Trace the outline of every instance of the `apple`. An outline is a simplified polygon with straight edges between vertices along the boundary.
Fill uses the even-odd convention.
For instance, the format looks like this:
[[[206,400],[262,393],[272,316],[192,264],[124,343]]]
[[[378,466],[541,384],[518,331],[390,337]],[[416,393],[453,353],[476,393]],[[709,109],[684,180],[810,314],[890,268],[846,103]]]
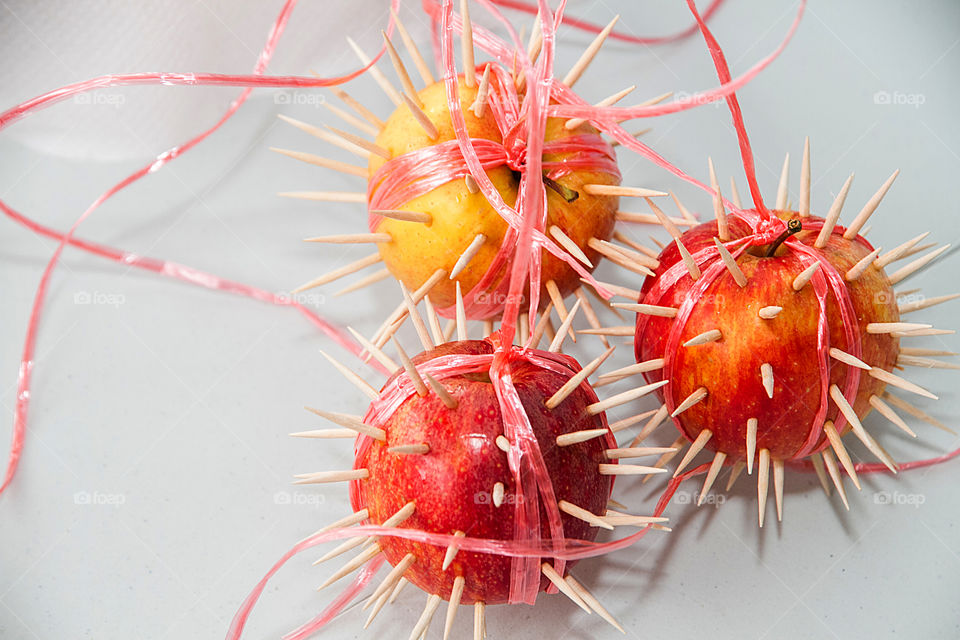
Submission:
[[[681,433],[693,444],[681,467],[703,448],[717,453],[714,464],[746,462],[749,471],[761,461],[761,482],[766,482],[767,460],[774,465],[779,515],[783,462],[822,452],[834,463],[833,452],[844,462],[843,444],[830,446],[829,431],[840,437],[851,428],[894,471],[895,465],[858,422],[870,411],[886,384],[872,374],[894,368],[899,352],[898,328],[899,312],[891,282],[883,269],[873,264],[877,253],[863,236],[844,237],[844,227],[837,226],[815,248],[824,220],[815,216],[801,217],[794,211],[774,211],[771,221],[763,223],[753,210],[744,215],[729,213],[729,240],[723,244],[733,253],[746,241],[751,245],[734,259],[745,283],[738,285],[733,270],[724,267],[717,248],[718,224],[716,220],[693,227],[678,238],[693,257],[701,252],[698,280],[687,270],[677,243],[668,244],[659,257],[660,265],[644,283],[638,304],[655,306],[638,310],[634,353],[638,361],[665,358],[665,367],[644,373],[648,382],[670,380],[658,393]],[[827,283],[830,273],[849,298],[850,316],[844,321],[837,296]],[[819,262],[808,282],[799,274],[811,275],[809,263],[800,259],[805,246]],[[767,489],[762,484],[760,523]],[[710,264],[720,274],[709,283]],[[818,356],[818,339],[821,334],[825,346]],[[818,290],[823,294],[826,309],[821,309]],[[855,472],[845,464],[856,483]]]
[[[378,427],[385,431],[386,440],[373,442],[356,460],[355,467],[369,470],[354,493],[354,509],[368,508],[370,523],[382,523],[413,501],[415,511],[399,526],[444,534],[460,532],[472,538],[513,541],[517,501],[522,501],[502,446],[504,429],[500,406],[488,371],[481,370],[442,378],[440,382],[458,405],[450,409],[435,392],[408,395]],[[568,446],[556,446],[557,436],[577,430],[608,428],[602,414],[592,415],[586,409],[597,397],[579,387],[551,411],[544,403],[570,378],[521,358],[510,364],[511,377],[537,440],[558,501],[564,500],[596,514],[604,515],[612,484],[611,476],[598,473],[606,447],[613,446],[607,438],[600,437]],[[402,575],[426,592],[449,600],[456,577],[463,576],[462,603],[498,604],[509,601],[512,558],[494,554],[459,551],[447,568],[443,567],[446,548],[399,538],[383,537],[378,541],[389,563],[395,566],[411,553],[416,559]],[[446,343],[410,359],[418,369],[437,358],[494,353],[494,344],[487,340]],[[583,520],[561,513],[564,537],[593,541],[598,529]],[[428,444],[427,453],[396,453],[390,448],[409,444]],[[542,538],[551,538],[547,515],[541,500],[539,507]],[[570,358],[535,350],[531,352],[561,362]],[[385,390],[397,376],[407,375],[402,370],[385,383]],[[550,583],[540,574],[541,590]],[[494,487],[500,482],[503,493]]]
[[[423,223],[381,217],[369,231],[390,234],[392,241],[377,245],[387,269],[413,291],[420,287],[440,268],[450,275],[458,260],[479,234],[485,237],[477,253],[456,277],[466,297],[483,279],[503,243],[508,226],[480,192],[472,193],[463,177],[443,183],[425,194],[381,208],[426,213],[430,221]],[[587,244],[591,238],[610,240],[619,198],[605,195],[591,195],[582,188],[586,184],[618,185],[620,176],[604,171],[574,168],[559,174],[547,190],[545,233],[555,225],[574,242],[594,265],[599,255]],[[368,202],[376,210],[375,202],[393,201],[380,189],[389,189],[383,182],[408,160],[427,149],[455,139],[443,82],[437,82],[418,92],[423,111],[437,130],[433,138],[420,125],[408,105],[397,107],[374,142],[389,154],[389,159],[373,153],[369,163],[370,184]],[[504,143],[491,107],[487,107],[479,118],[469,108],[476,99],[478,87],[468,87],[461,76],[459,83],[460,100],[470,138]],[[498,268],[488,286],[474,292],[481,305],[467,311],[472,320],[498,316],[506,301],[497,288],[509,273],[509,259]],[[579,276],[569,265],[544,251],[541,282],[554,281],[562,296],[568,294],[580,284]],[[565,119],[549,118],[546,125],[546,142],[578,136],[594,135],[592,144],[613,158],[613,151],[589,123],[567,131]],[[487,174],[506,203],[512,205],[517,201],[521,166],[512,167],[505,164],[488,169]],[[432,302],[451,318],[455,301],[455,282],[445,277],[430,292]],[[544,154],[544,162],[560,161],[570,158],[573,152]],[[496,91],[497,83],[492,82],[491,91]]]

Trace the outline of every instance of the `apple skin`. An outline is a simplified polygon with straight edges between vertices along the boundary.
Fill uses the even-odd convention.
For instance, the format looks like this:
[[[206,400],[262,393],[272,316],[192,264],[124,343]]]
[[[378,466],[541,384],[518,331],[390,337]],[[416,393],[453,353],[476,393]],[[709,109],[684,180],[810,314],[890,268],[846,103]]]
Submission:
[[[447,183],[396,208],[427,213],[433,218],[429,224],[383,219],[372,231],[391,234],[394,241],[377,245],[388,270],[411,290],[417,289],[440,267],[450,272],[463,252],[479,233],[488,238],[480,251],[458,276],[464,296],[481,281],[503,242],[508,226],[481,193],[471,194],[462,178]],[[554,190],[547,188],[547,229],[554,224],[561,228],[585,253],[594,265],[600,256],[586,244],[592,236],[606,241],[612,236],[618,204],[618,197],[589,195],[581,189],[584,184],[619,184],[619,177],[606,172],[574,170],[558,179],[561,184],[578,192],[580,197],[569,203]],[[456,138],[448,108],[444,83],[438,82],[423,89],[418,94],[424,105],[423,109],[440,133],[434,141],[430,139],[405,105],[394,110],[375,142],[394,157]],[[490,107],[480,119],[468,108],[476,99],[477,87],[466,87],[461,76],[459,80],[460,98],[467,129],[472,138],[503,142]],[[554,279],[563,296],[580,286],[579,275],[565,263],[543,251],[542,283]],[[506,203],[513,206],[517,198],[519,183],[510,167],[501,165],[486,172]],[[548,118],[544,138],[549,141],[577,135],[596,134],[597,130],[587,123],[569,131],[564,128],[565,119]],[[455,302],[455,282],[445,278],[430,291],[431,301],[450,316]],[[370,178],[387,160],[373,153],[368,168]],[[481,318],[498,316],[506,300],[492,299],[491,309]],[[558,161],[571,154],[544,154],[544,161]],[[500,271],[491,289],[510,272],[506,265]]]
[[[691,442],[704,428],[713,431],[706,448],[728,454],[729,461],[746,458],[746,423],[751,418],[758,419],[757,451],[766,447],[774,459],[794,459],[805,443],[820,403],[820,377],[816,353],[819,306],[811,284],[796,293],[791,284],[803,268],[795,253],[781,248],[776,257],[762,257],[746,252],[736,260],[749,282],[741,289],[727,270],[707,289],[682,332],[671,379],[675,406],[701,386],[707,387],[708,396],[673,419],[675,424]],[[865,333],[867,322],[898,322],[899,314],[892,287],[882,269],[871,266],[858,280],[846,283],[860,329],[863,362],[889,371],[897,360],[899,338]],[[842,237],[844,228],[837,226],[821,253],[842,275],[873,249],[861,236],[849,241]],[[646,279],[639,301],[677,307],[686,299],[693,279],[685,275],[656,302],[645,298],[659,276],[682,258],[674,242],[663,250],[655,277]],[[634,352],[638,361],[663,357],[672,319],[651,316],[641,336],[639,319]],[[718,226],[713,220],[688,230],[680,239],[691,253],[712,245]],[[870,412],[869,397],[882,391],[884,384],[862,371],[854,408],[860,418]],[[848,351],[837,304],[829,294],[827,308],[830,346]],[[828,357],[830,382],[843,389],[849,365]],[[719,329],[724,336],[718,341],[685,348],[683,342],[710,329]],[[773,398],[768,398],[761,381],[760,366],[770,362],[775,380]],[[750,226],[739,217],[729,216],[730,234],[733,239],[751,234]],[[764,306],[779,306],[784,309],[774,319],[761,319],[757,311]],[[803,230],[793,237],[812,247],[819,232]],[[839,410],[829,398],[827,419],[835,420]],[[649,382],[663,380],[663,370],[644,374]],[[784,221],[798,216],[795,212],[775,211]],[[823,434],[813,451],[826,446]],[[804,223],[823,220],[810,217],[801,219]]]
[[[504,432],[496,393],[484,372],[446,378],[441,383],[459,403],[457,409],[449,410],[433,392],[421,397],[415,394],[405,400],[382,427],[387,431],[387,442],[375,442],[357,466],[369,468],[369,477],[360,483],[360,498],[369,510],[371,522],[381,523],[413,499],[416,505],[415,513],[401,526],[446,534],[462,531],[471,537],[505,540],[514,539],[514,507],[517,494],[505,452],[498,448],[494,439]],[[565,447],[555,446],[556,436],[566,432],[605,426],[600,416],[589,416],[585,408],[592,400],[579,388],[551,412],[543,404],[565,381],[563,376],[522,361],[513,367],[512,378],[537,438],[558,500],[567,500],[597,514],[604,514],[612,483],[611,476],[599,475],[598,466],[604,459],[604,437]],[[395,538],[381,538],[380,543],[388,561],[394,566],[409,552],[418,558],[404,576],[425,591],[448,599],[456,575],[466,578],[462,602],[504,603],[508,601],[512,558],[460,550],[447,571],[441,570],[446,548]],[[441,355],[493,353],[493,345],[485,340],[448,343],[412,358],[416,365]],[[561,512],[565,537],[593,541],[598,529]],[[401,455],[387,452],[388,445],[427,442],[432,449],[426,455]],[[493,505],[491,495],[495,482],[502,482],[507,490],[500,508]],[[540,505],[541,536],[550,538],[545,509]],[[541,591],[549,583],[541,575]]]

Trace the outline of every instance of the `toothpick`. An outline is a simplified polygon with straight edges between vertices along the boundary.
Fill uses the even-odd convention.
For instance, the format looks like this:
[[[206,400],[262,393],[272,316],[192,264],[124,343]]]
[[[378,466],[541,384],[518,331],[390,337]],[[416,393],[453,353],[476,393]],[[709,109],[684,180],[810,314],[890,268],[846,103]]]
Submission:
[[[829,350],[829,355],[835,359],[846,364],[868,371],[872,368],[868,364],[848,353],[832,346]]]
[[[332,133],[318,127],[305,123],[282,114],[278,114],[278,118],[290,124],[307,133],[354,154],[369,160],[371,155],[371,151],[349,140],[344,136]],[[363,140],[366,144],[373,145],[370,142],[358,137],[359,140]]]
[[[425,85],[431,85],[436,82],[427,63],[403,24],[391,6],[390,11],[395,21],[397,28],[406,49],[413,59],[415,66]]]
[[[681,255],[681,257],[690,275],[693,280],[697,280],[701,277],[701,272],[698,266],[692,256],[679,238],[675,238],[674,241]]]
[[[691,443],[686,453],[679,464],[672,477],[677,477],[692,461],[700,451],[704,448],[711,438],[713,434],[711,430],[707,429],[702,429],[695,440]]]
[[[840,436],[836,430],[833,422],[828,420],[824,425],[823,430],[834,452],[841,463],[857,489],[861,489],[859,479],[854,465],[844,445]]]
[[[375,590],[362,609],[367,609],[377,598],[384,595],[389,596],[389,592],[396,584],[409,567],[417,560],[413,553],[407,553],[388,574]]]
[[[484,234],[477,234],[458,259],[449,274],[449,279],[454,280],[477,254],[485,243],[487,238]]]
[[[369,73],[395,106],[400,106],[401,102],[401,97],[399,93],[374,63],[369,68]],[[348,43],[364,66],[371,64],[371,59],[350,37],[346,37]]]
[[[606,257],[612,262],[622,267],[641,275],[655,275],[649,268],[627,256],[614,248],[610,243],[604,243],[595,238],[591,238],[587,245]]]
[[[367,469],[355,469],[353,470],[348,470],[326,471],[294,475],[297,480],[293,484],[297,485],[302,484],[315,484],[348,481],[364,479],[370,476]]]
[[[383,268],[341,289],[334,293],[334,297],[338,297],[384,280],[390,276],[390,272],[387,268]]]
[[[614,531],[614,526],[608,523],[602,518],[583,508],[564,500],[559,500],[558,505],[560,510],[569,515],[585,522],[592,526]]]
[[[307,406],[305,409],[329,421],[353,431],[367,436],[379,441],[386,441],[386,432],[382,429],[363,422],[359,417],[341,413],[329,412]]]
[[[569,314],[564,303],[563,298],[555,281],[551,279],[545,282],[544,286],[561,322],[561,323],[565,322]]]
[[[640,291],[606,282],[595,280],[597,286],[605,289],[615,295],[629,299],[636,300],[640,298]],[[585,279],[581,277],[581,281],[591,286],[590,292],[596,296],[599,301],[609,308],[622,319],[624,317],[617,311],[605,300],[596,291],[596,287]]]
[[[424,610],[414,627],[410,635],[409,640],[419,640],[427,631],[434,615],[441,602],[441,597],[437,594],[429,594],[426,603]]]
[[[685,445],[687,441],[685,435],[681,434],[669,447],[677,450],[676,451],[665,453],[658,458],[652,467],[659,469],[663,469],[666,473],[665,465],[671,461],[678,454],[680,449]],[[646,483],[653,475],[645,477],[642,481],[642,483]]]
[[[490,89],[490,73],[491,65],[487,64],[484,68],[484,72],[481,79],[474,102],[469,108],[477,118],[483,118],[485,111]]]
[[[559,435],[556,439],[557,446],[562,447],[580,443],[599,437],[601,437],[609,433],[608,428],[598,428],[594,429],[581,430]]]
[[[794,291],[799,291],[803,289],[820,267],[821,263],[817,261],[806,268],[793,280],[792,287]]]
[[[609,398],[587,406],[587,413],[590,415],[596,415],[610,408],[629,402],[645,395],[667,384],[670,380],[666,380],[646,385],[624,392],[615,395]]]
[[[800,218],[809,217],[810,212],[811,174],[810,141],[809,137],[805,137],[804,148],[801,171],[799,209],[798,213]]]
[[[722,260],[727,269],[735,281],[741,288],[746,286],[747,282],[747,278],[736,262],[734,258],[718,238],[714,237],[713,239]]]
[[[646,439],[657,428],[667,419],[669,413],[665,405],[661,405],[656,411],[641,431],[630,445],[632,447]],[[677,451],[665,455],[675,456]]]
[[[377,252],[320,276],[294,289],[292,293],[299,293],[328,283],[351,274],[378,263],[382,261],[381,255]]]
[[[485,604],[481,601],[474,602],[474,640],[483,640],[486,634],[485,615]]]
[[[551,410],[555,409],[558,405],[578,388],[588,377],[594,373],[613,352],[614,348],[610,347],[602,354],[589,363],[566,382],[546,401],[545,405],[547,409]]]
[[[557,331],[555,337],[547,350],[551,352],[560,352],[562,347],[563,342],[568,333],[573,336],[571,327],[581,303],[578,300],[571,309],[567,316],[563,321]]]
[[[452,628],[461,600],[465,584],[465,578],[462,576],[457,576],[454,580],[450,596],[446,615],[443,638],[445,640],[449,639]]]
[[[894,410],[877,395],[871,395],[869,399],[869,403],[879,413],[892,422],[899,428],[912,437],[916,438],[917,435]]]
[[[388,603],[392,603],[396,600],[400,593],[407,584],[409,584],[409,579],[402,577],[397,583],[389,598]]]
[[[455,284],[456,288],[456,325],[458,341],[462,341],[467,340],[467,321],[460,283],[458,280]]]
[[[371,355],[387,368],[391,373],[400,368],[395,362],[380,349],[351,327],[349,325],[347,329],[364,348],[367,353]],[[369,355],[363,360],[365,361],[369,360]]]
[[[689,347],[696,346],[720,340],[722,337],[721,331],[717,329],[712,329],[699,334],[683,343],[683,347]]]
[[[932,325],[919,323],[895,322],[874,322],[866,324],[866,332],[869,334],[887,334],[897,332],[908,332],[923,329],[932,328]]]
[[[411,381],[417,393],[420,397],[425,397],[428,392],[427,387],[412,361],[395,337],[394,336],[393,341],[404,369]]]
[[[439,345],[445,343],[444,333],[440,325],[440,320],[428,294],[423,300],[432,337],[432,340],[435,345]]]
[[[830,386],[830,396],[850,425],[854,433],[869,450],[894,473],[898,472],[896,464],[866,431],[863,427],[856,413],[836,384]]]
[[[817,248],[823,248],[827,243],[839,218],[853,179],[854,174],[851,174],[845,182],[830,208],[818,236],[815,241],[814,246]]]
[[[362,391],[369,397],[374,400],[379,398],[379,392],[373,387],[359,376],[344,365],[322,350],[319,352],[349,381]]]
[[[363,509],[344,517],[319,529],[312,534],[300,540],[298,544],[323,533],[339,528],[348,527],[368,519],[369,515],[368,509]]]
[[[425,443],[421,443],[417,444],[407,444],[391,446],[387,448],[388,452],[400,455],[425,455],[430,452],[430,446]]]
[[[595,38],[563,79],[563,84],[571,88],[583,74],[598,52],[619,18],[617,14]]]
[[[738,209],[743,209],[742,199],[741,198],[737,187],[736,182],[733,176],[731,176],[730,179],[731,196],[730,197],[734,205]]]
[[[303,240],[309,242],[336,244],[382,243],[391,243],[393,239],[391,235],[387,233],[359,233],[355,234],[346,234],[312,237]]]
[[[627,377],[638,374],[659,369],[663,367],[665,363],[664,358],[657,358],[644,361],[615,370],[601,375],[598,379],[598,383],[608,380],[620,380]]]
[[[289,433],[289,437],[296,437],[312,439],[336,439],[355,438],[358,433],[354,430],[343,428],[345,429],[331,429],[313,430]]]
[[[472,25],[469,11],[468,0],[461,0],[460,5],[460,9],[463,27],[461,35],[461,51],[464,68],[464,83],[466,87],[476,87],[475,64]]]
[[[577,288],[574,292],[575,297],[581,302],[581,306],[588,323],[594,331],[602,329],[602,325],[582,286]],[[601,341],[604,347],[610,347],[609,342],[605,336],[601,335]]]
[[[434,391],[448,409],[456,409],[458,406],[458,402],[446,389],[442,384],[429,374],[423,374]]]
[[[935,349],[904,347],[900,347],[900,354],[914,356],[955,356],[960,355],[956,352]]]
[[[669,318],[675,318],[679,310],[674,307],[663,306],[640,303],[613,303],[614,307],[646,315]]]
[[[855,281],[866,272],[866,271],[874,262],[882,248],[878,247],[868,254],[847,271],[845,275],[845,280],[849,282]]]
[[[628,197],[640,197],[644,198],[668,196],[666,192],[640,187],[628,187],[619,185],[599,184],[584,184],[582,188],[588,195],[594,195]]]
[[[362,177],[366,179],[368,172],[366,168],[330,159],[313,154],[305,152],[290,150],[274,147],[269,147],[270,150],[304,162],[350,175]]]
[[[339,129],[334,127],[327,126],[326,128],[336,137],[342,138],[348,145],[354,145],[364,152],[365,157],[369,158],[372,154],[377,155],[385,159],[391,159],[391,153],[383,147],[362,137]],[[337,145],[342,146],[346,149],[346,145]]]
[[[899,174],[898,168],[883,184],[864,206],[842,236],[846,239],[851,240],[855,238],[865,223],[875,211]]]
[[[920,242],[929,236],[930,232],[925,232],[899,245],[878,258],[875,262],[875,266],[879,268],[884,268],[893,262],[903,258],[905,254],[916,246]]]
[[[366,203],[367,194],[362,192],[324,191],[294,191],[292,192],[278,192],[277,195],[283,197],[316,201],[331,202],[358,203]]]
[[[418,94],[418,90],[414,85],[404,64],[393,44],[387,35],[385,31],[381,30],[382,35],[387,52],[405,93],[422,109],[424,105]]]
[[[382,550],[379,544],[375,544],[360,553],[330,577],[316,589],[319,591],[356,570],[382,552]]]
[[[830,481],[827,475],[822,454],[817,453],[810,455],[810,460],[823,490],[828,499],[831,495],[831,490]]]
[[[910,366],[931,369],[945,369],[956,370],[960,369],[960,365],[944,362],[930,358],[902,354],[902,349],[896,361],[897,366]]]
[[[745,467],[745,463],[742,461],[735,461],[728,477],[728,480],[724,490],[729,492],[742,473]]]
[[[776,509],[778,522],[782,522],[783,497],[784,464],[782,459],[772,459],[774,485]]]
[[[876,367],[868,371],[869,375],[883,382],[931,399],[938,400],[937,396],[920,386],[892,373]]]
[[[588,267],[593,267],[592,263],[580,247],[557,225],[551,225],[549,229],[550,235],[565,249],[575,258]]]
[[[759,525],[762,529],[765,514],[765,510],[768,491],[770,455],[767,449],[764,448],[760,450],[759,461],[757,489],[758,493],[758,519]]]
[[[379,130],[364,120],[355,116],[354,115],[335,106],[328,101],[324,101],[323,106],[340,119],[369,135],[375,137],[379,134]]]
[[[729,227],[722,196],[717,179],[712,159],[708,157],[708,162],[710,182],[711,186],[715,193],[712,197],[715,216],[717,221],[718,235],[720,240],[725,242],[730,240]]]
[[[697,502],[697,507],[701,506],[714,482],[722,467],[726,458],[726,454],[718,451],[715,455],[707,474]]]
[[[670,453],[678,450],[671,447],[628,447],[626,448],[614,448],[605,450],[604,455],[609,459],[625,459],[649,456],[650,455],[660,455],[666,453]]]
[[[921,269],[934,260],[952,246],[948,244],[909,263],[889,276],[889,281],[891,285],[895,285]]]
[[[545,562],[541,566],[541,571],[557,588],[561,592],[569,598],[582,609],[589,614],[591,610],[581,598],[559,574],[552,565]]]
[[[447,547],[442,564],[442,571],[446,571],[449,567],[459,551],[459,547],[456,542],[452,542]],[[463,538],[466,534],[461,531],[455,531],[453,535],[457,538]]]
[[[428,350],[432,349],[436,346],[433,342],[429,334],[421,316],[417,310],[416,305],[409,291],[401,280],[399,284],[407,309],[407,313],[413,324],[420,340],[424,350]]]
[[[406,104],[415,119],[431,141],[436,140],[439,135],[437,128],[432,122],[424,111],[407,95],[403,94],[401,97],[404,104]]]
[[[839,473],[836,460],[833,454],[830,450],[825,450],[822,455],[823,460],[832,481],[847,511],[849,511],[849,505],[845,490],[842,484],[842,479]]]
[[[960,298],[960,294],[949,294],[919,300],[899,305],[898,309],[901,315],[912,312],[928,308],[949,301]],[[900,352],[904,352],[903,347]]]
[[[662,468],[650,466],[599,463],[599,473],[602,475],[654,475],[668,472]]]
[[[768,363],[762,363],[760,369],[762,384],[769,398],[773,399],[774,387],[774,377],[772,365]]]
[[[617,103],[636,89],[636,85],[632,85],[609,96],[601,100],[594,105],[596,107],[607,107]],[[566,121],[564,125],[566,130],[571,131],[584,124],[588,120],[583,118],[573,118]]]
[[[701,386],[694,391],[677,406],[671,414],[671,417],[675,417],[708,397],[708,391],[705,387]]]
[[[776,202],[775,206],[777,210],[785,210],[787,206],[787,202],[789,195],[789,180],[790,156],[787,152],[783,164],[777,190]]]
[[[567,575],[564,579],[573,591],[591,608],[602,618],[622,633],[626,633],[625,629],[619,623],[584,586],[580,583],[571,575]]]
[[[385,122],[378,117],[361,103],[340,87],[329,87],[332,93],[377,129],[380,130],[385,126]]]
[[[535,326],[530,338],[530,343],[532,348],[537,348],[542,337],[550,320],[550,314],[553,304],[552,302],[548,302],[542,313],[540,318]]]
[[[655,264],[649,264],[648,266],[655,268],[659,267],[658,253],[652,249],[633,240],[623,232],[615,230],[613,234],[613,238],[627,245],[639,253],[643,254],[657,263]],[[620,247],[621,251],[626,249]]]
[[[746,437],[746,465],[748,476],[752,474],[757,442],[758,418],[751,418],[747,420]]]
[[[913,417],[932,425],[953,435],[957,435],[957,432],[951,429],[938,420],[906,401],[894,395],[888,391],[884,391],[882,397],[890,404],[906,412]]]
[[[431,215],[426,213],[402,210],[387,210],[371,209],[368,214],[376,215],[395,220],[427,224],[432,224],[433,218]]]

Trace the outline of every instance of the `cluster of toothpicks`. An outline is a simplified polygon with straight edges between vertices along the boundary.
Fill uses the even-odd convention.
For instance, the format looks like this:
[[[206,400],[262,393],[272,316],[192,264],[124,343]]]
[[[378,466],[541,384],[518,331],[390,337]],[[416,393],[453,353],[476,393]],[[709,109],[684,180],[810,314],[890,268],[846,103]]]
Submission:
[[[571,90],[616,26],[616,18],[603,28],[563,80],[552,77],[555,29],[541,14],[522,48],[472,26],[467,0],[455,11],[447,1],[430,15],[440,28],[439,80],[394,12],[383,40],[399,89],[352,40],[349,44],[396,110],[386,120],[338,86],[331,90],[348,109],[325,105],[352,131],[280,117],[307,133],[359,156],[368,166],[353,165],[302,151],[274,149],[287,156],[368,181],[364,192],[283,192],[298,199],[366,204],[370,230],[361,233],[307,238],[313,243],[374,243],[373,254],[310,280],[298,290],[320,287],[380,265],[334,295],[343,295],[391,277],[398,279],[400,303],[370,338],[350,327],[358,363],[387,376],[379,388],[347,364],[324,351],[327,361],[371,400],[367,411],[353,415],[308,408],[337,427],[294,433],[298,438],[352,440],[353,467],[297,474],[297,484],[348,483],[353,513],[302,540],[295,551],[339,540],[317,563],[357,550],[320,588],[354,575],[346,593],[314,628],[322,626],[368,585],[384,562],[391,567],[366,600],[366,627],[411,582],[426,593],[426,604],[409,637],[423,639],[443,601],[447,601],[443,638],[451,637],[460,605],[474,607],[474,640],[485,638],[487,605],[535,602],[538,592],[562,593],[587,613],[595,613],[622,632],[624,627],[569,570],[579,560],[625,548],[651,531],[669,532],[664,511],[681,482],[704,474],[698,505],[704,501],[725,468],[728,491],[743,471],[756,476],[759,526],[763,527],[771,474],[778,521],[782,520],[785,468],[813,469],[829,497],[833,489],[849,510],[844,475],[860,490],[859,474],[886,469],[893,473],[940,460],[897,464],[862,423],[872,409],[913,437],[917,435],[901,414],[947,429],[891,389],[936,399],[935,395],[893,371],[908,367],[959,368],[936,358],[949,352],[901,346],[902,340],[950,332],[901,317],[959,297],[949,294],[898,305],[895,287],[948,250],[926,243],[926,232],[885,251],[866,240],[867,225],[899,173],[895,171],[845,227],[840,222],[852,175],[823,217],[812,213],[810,143],[804,143],[798,206],[788,203],[790,164],[786,157],[773,208],[761,195],[736,93],[724,91],[744,154],[744,169],[752,203],[743,203],[731,178],[730,198],[724,197],[711,161],[706,184],[684,174],[623,130],[611,107],[635,89],[630,86],[591,106]],[[613,147],[619,145],[646,155],[710,195],[713,217],[702,223],[672,192],[621,185]],[[639,515],[611,497],[615,478],[669,478],[656,507]],[[649,248],[615,227],[619,224],[653,224],[669,233],[670,242]],[[659,406],[608,424],[606,411],[656,396]],[[842,439],[850,431],[880,462],[856,464]],[[600,372],[625,337],[636,364]],[[668,422],[680,432],[671,446],[645,446],[644,440]],[[617,283],[599,282],[591,274],[603,258],[623,271]],[[584,366],[562,351],[568,340],[599,352]],[[390,35],[395,27],[424,87],[418,87]],[[410,356],[397,335],[409,323],[423,352]],[[643,382],[601,400],[596,389],[637,379]],[[711,49],[721,83],[731,82],[720,48]],[[620,198],[640,199],[644,212],[620,210]],[[641,102],[636,113],[664,102],[669,94]],[[600,531],[628,532],[608,542],[595,541]],[[715,43],[701,16],[691,7],[705,40]],[[454,34],[459,34],[460,73],[454,63]],[[493,59],[478,65],[475,42]],[[787,355],[775,345],[787,339],[794,345]],[[648,466],[623,461],[657,456]],[[667,196],[678,214],[663,212]],[[581,315],[590,328],[574,327]]]

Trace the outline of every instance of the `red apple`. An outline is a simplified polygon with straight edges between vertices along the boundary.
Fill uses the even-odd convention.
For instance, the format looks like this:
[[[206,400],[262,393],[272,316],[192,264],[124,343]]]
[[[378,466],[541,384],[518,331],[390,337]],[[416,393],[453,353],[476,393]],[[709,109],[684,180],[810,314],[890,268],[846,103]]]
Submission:
[[[824,220],[776,210],[776,218],[764,223],[755,212],[729,215],[729,237],[723,244],[735,255],[736,269],[725,267],[716,244],[718,222],[703,223],[681,235],[679,241],[699,262],[697,279],[688,271],[676,242],[664,248],[655,277],[646,279],[638,303],[656,306],[639,308],[634,351],[638,362],[664,358],[664,367],[644,374],[649,382],[669,380],[658,392],[678,429],[693,444],[681,467],[703,448],[716,452],[715,465],[745,461],[751,472],[755,459],[762,461],[761,482],[765,483],[768,460],[773,462],[779,513],[783,463],[826,450],[827,463],[837,468],[827,435],[833,428],[840,437],[854,424],[854,431],[889,467],[894,464],[858,422],[872,408],[886,384],[880,377],[895,365],[899,350],[898,333],[899,312],[891,283],[883,269],[875,266],[873,246],[861,236],[844,237],[845,228],[837,226],[815,247]],[[816,260],[821,264],[806,283],[797,277]],[[788,220],[802,228],[782,245]],[[843,463],[843,445],[836,442],[833,449]],[[752,235],[749,248],[738,254],[738,248]],[[763,483],[760,520],[766,493]],[[844,297],[850,302],[844,317]]]
[[[369,470],[354,494],[354,509],[368,508],[370,523],[382,523],[413,501],[414,513],[399,526],[444,534],[463,533],[470,537],[497,540],[514,540],[516,502],[521,499],[506,454],[496,440],[505,433],[500,405],[487,370],[444,377],[440,382],[457,406],[451,410],[435,392],[409,395],[379,426],[387,436],[359,453],[355,467]],[[564,375],[519,358],[510,365],[512,380],[537,440],[558,501],[563,500],[603,516],[611,489],[611,476],[599,474],[605,448],[613,446],[608,438],[600,437],[569,446],[556,446],[557,436],[574,431],[607,428],[602,414],[590,415],[586,406],[596,401],[596,396],[579,387],[551,411],[544,404],[580,367]],[[501,555],[459,551],[447,568],[442,567],[447,548],[387,536],[378,541],[388,561],[395,566],[411,553],[415,559],[403,576],[426,592],[449,600],[456,577],[464,577],[461,602],[495,604],[509,601],[512,559]],[[418,368],[442,356],[493,354],[494,346],[488,341],[463,341],[441,345],[411,359]],[[564,537],[593,541],[598,528],[561,512]],[[429,449],[426,453],[396,453],[391,447],[425,443]],[[539,506],[542,538],[551,538],[546,511],[542,502]],[[569,357],[533,350],[532,355],[547,357],[554,361],[572,363]],[[408,375],[400,370],[384,385],[387,389],[397,376]],[[504,488],[502,494],[494,487],[500,482]],[[540,589],[549,584],[542,575]]]

